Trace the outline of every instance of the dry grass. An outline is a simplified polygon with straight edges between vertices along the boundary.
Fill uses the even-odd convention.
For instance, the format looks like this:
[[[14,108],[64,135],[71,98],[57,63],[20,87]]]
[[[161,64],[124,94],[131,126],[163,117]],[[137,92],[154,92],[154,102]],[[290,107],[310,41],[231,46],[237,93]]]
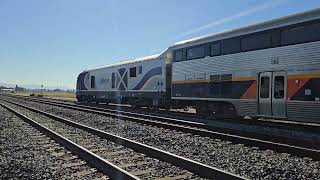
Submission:
[[[58,99],[75,100],[76,94],[71,92],[43,92],[43,97]],[[35,94],[33,95],[37,96],[42,93],[40,92],[34,92],[29,91],[25,92],[18,92],[14,94],[24,96],[30,96],[31,94]]]

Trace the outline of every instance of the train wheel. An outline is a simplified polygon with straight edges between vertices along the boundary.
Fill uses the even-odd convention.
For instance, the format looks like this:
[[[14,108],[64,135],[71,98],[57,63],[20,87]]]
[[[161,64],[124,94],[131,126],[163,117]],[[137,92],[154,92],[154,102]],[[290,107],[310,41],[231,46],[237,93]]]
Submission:
[[[153,106],[149,106],[146,108],[150,111],[154,111],[155,109],[155,107]]]
[[[201,116],[209,116],[211,114],[209,110],[208,110],[206,106],[202,106],[198,105],[200,106],[196,106],[196,114],[200,115]]]

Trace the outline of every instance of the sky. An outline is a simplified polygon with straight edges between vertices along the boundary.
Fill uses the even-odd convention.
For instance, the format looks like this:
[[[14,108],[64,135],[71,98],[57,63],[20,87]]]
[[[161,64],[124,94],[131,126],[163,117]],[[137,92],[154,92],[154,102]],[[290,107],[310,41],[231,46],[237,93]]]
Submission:
[[[53,86],[65,87],[75,89],[77,75],[83,70],[124,60],[160,53],[176,42],[208,34],[236,28],[311,9],[320,8],[320,0],[222,0],[100,0],[0,0],[0,83],[22,84],[42,84],[46,87]]]

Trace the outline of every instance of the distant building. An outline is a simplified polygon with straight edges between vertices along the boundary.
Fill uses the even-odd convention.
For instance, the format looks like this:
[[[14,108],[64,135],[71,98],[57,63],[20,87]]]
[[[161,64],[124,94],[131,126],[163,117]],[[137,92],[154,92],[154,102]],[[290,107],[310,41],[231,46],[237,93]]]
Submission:
[[[14,89],[12,88],[0,88],[0,92],[11,93],[9,92],[14,92]]]

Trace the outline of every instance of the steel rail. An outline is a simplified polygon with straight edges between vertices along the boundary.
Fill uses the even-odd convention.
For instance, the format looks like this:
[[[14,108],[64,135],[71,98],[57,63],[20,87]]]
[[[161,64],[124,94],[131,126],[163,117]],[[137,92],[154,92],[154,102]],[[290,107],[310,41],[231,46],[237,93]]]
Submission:
[[[97,110],[68,105],[49,102],[44,102],[42,103],[56,106],[75,110],[79,110],[85,112],[93,113],[109,117],[117,118],[150,125],[169,129],[191,134],[215,138],[236,143],[243,144],[254,147],[259,147],[262,149],[271,149],[283,153],[287,153],[301,157],[309,157],[316,160],[320,160],[320,150],[291,145],[263,140],[258,139],[254,138],[242,137],[242,136],[223,133],[211,131],[209,130],[180,125],[164,122],[162,122],[130,116],[102,111],[103,110]]]
[[[205,164],[198,162],[164,151],[141,143],[125,138],[100,130],[66,119],[40,110],[23,105],[17,103],[2,99],[2,100],[7,102],[27,109],[37,113],[41,114],[58,121],[77,128],[81,129],[98,136],[105,139],[115,142],[122,145],[133,149],[136,151],[169,163],[170,163],[188,170],[200,176],[200,177],[216,179],[247,179],[235,174],[213,167],[209,166]]]
[[[73,142],[59,134],[42,125],[28,117],[24,115],[12,108],[1,103],[0,104],[0,105],[16,115],[35,128],[41,132],[45,134],[69,150],[88,162],[88,163],[104,173],[110,177],[116,179],[129,179],[127,180],[136,179],[136,180],[140,178],[138,178],[126,171],[120,168],[108,161],[95,154],[81,146]]]

